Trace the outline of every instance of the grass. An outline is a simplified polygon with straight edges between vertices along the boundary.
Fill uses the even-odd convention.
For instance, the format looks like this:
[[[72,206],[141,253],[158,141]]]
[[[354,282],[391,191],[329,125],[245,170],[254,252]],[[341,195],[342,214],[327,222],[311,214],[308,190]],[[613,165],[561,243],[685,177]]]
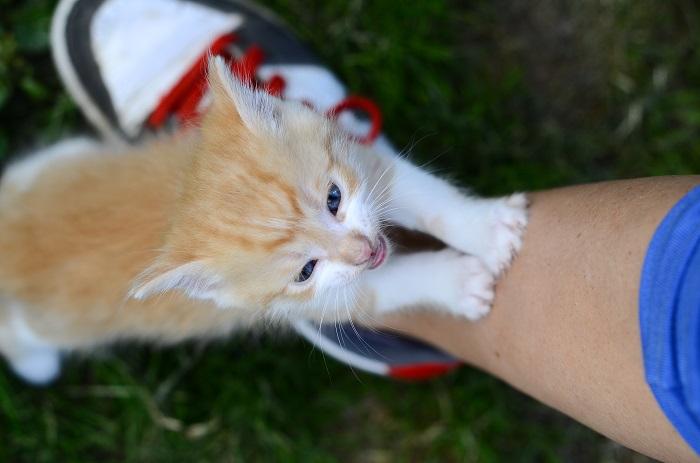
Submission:
[[[613,2],[575,2],[507,0],[461,2],[339,1],[268,0],[264,2],[285,18],[354,91],[371,97],[383,107],[387,132],[399,147],[413,145],[414,158],[487,194],[552,187],[579,182],[650,175],[691,173],[700,171],[700,14],[691,0],[620,0]],[[71,358],[60,381],[47,389],[33,389],[17,381],[6,369],[0,369],[0,461],[25,462],[74,461],[147,461],[462,462],[634,462],[646,461],[482,373],[465,368],[453,375],[429,383],[403,384],[352,372],[290,336],[238,336],[225,343],[207,346],[192,344],[165,350],[123,345],[88,359]],[[52,0],[0,1],[0,160],[68,134],[89,129],[57,81],[48,53],[47,30],[53,5]]]

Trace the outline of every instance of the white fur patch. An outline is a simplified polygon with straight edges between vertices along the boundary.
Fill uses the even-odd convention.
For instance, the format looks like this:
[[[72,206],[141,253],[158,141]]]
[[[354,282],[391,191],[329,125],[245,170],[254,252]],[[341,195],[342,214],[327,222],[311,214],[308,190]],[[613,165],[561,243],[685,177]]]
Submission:
[[[15,342],[14,350],[8,359],[14,371],[25,380],[34,384],[45,384],[55,379],[60,371],[60,358],[59,351],[49,343],[43,340],[32,331],[22,316],[20,307],[16,306],[11,309],[9,325],[10,330]]]
[[[37,385],[41,385],[49,383],[56,379],[60,372],[60,359],[58,351],[50,349],[45,349],[41,350],[34,350],[19,358],[15,359],[11,359],[11,365],[14,372],[26,381]]]
[[[407,228],[420,230],[435,236],[454,248],[480,258],[494,275],[500,274],[509,264],[513,256],[521,247],[521,238],[527,222],[527,198],[521,194],[516,194],[503,198],[487,199],[468,196],[457,188],[400,158],[395,158],[395,174],[391,192],[393,200],[390,220]]]
[[[375,220],[374,221],[371,215],[373,211],[369,206],[363,186],[361,186],[359,191],[349,199],[346,209],[344,224],[347,229],[351,231],[356,231],[367,237],[371,240],[374,240],[379,230]]]
[[[56,143],[56,144],[32,154],[28,157],[10,165],[5,173],[3,177],[3,182],[17,191],[22,192],[30,190],[36,180],[42,172],[52,164],[65,160],[82,156],[89,152],[97,151],[100,147],[99,142],[88,138],[73,138]]]
[[[375,293],[376,310],[380,313],[386,313],[419,305],[440,306],[444,311],[473,320],[480,318],[488,313],[494,295],[493,291],[494,277],[480,260],[472,256],[465,255],[451,249],[434,252],[425,252],[396,256],[381,268],[365,273],[364,280]]]
[[[229,294],[224,297],[221,290],[222,279],[209,270],[204,262],[196,261],[181,265],[173,269],[158,274],[159,263],[151,269],[147,269],[137,280],[129,293],[129,297],[140,300],[175,290],[181,291],[189,297],[193,299],[214,301],[220,308],[232,308],[236,303]]]

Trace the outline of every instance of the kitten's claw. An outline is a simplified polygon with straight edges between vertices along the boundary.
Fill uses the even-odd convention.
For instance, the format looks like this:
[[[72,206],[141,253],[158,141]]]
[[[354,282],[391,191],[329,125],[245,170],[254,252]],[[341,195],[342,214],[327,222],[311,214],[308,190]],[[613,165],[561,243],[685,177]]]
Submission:
[[[477,320],[486,315],[490,310],[494,296],[494,277],[481,261],[475,257],[454,252],[445,257],[451,269],[449,274],[453,284],[453,300],[448,302],[448,310],[455,315],[462,316],[470,320]]]
[[[458,313],[471,320],[476,320],[481,318],[489,312],[493,301],[494,293],[493,288],[494,282],[494,278],[479,260],[471,256],[463,256],[461,259],[461,271],[460,280],[462,292],[462,297],[457,305]]]
[[[527,223],[527,199],[524,194],[520,193],[494,200],[487,219],[491,244],[481,253],[477,254],[484,262],[492,274],[499,275],[507,268],[515,255],[520,249],[522,242],[522,236]]]

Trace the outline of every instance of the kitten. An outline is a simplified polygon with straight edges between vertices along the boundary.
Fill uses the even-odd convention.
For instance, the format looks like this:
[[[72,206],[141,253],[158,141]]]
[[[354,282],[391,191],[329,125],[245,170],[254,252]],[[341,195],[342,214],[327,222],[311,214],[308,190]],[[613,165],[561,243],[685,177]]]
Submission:
[[[260,320],[305,317],[327,321],[374,316],[420,304],[474,320],[488,312],[493,296],[492,284],[519,246],[526,219],[526,202],[522,194],[494,200],[469,197],[399,157],[352,142],[336,124],[299,103],[280,100],[235,82],[223,60],[214,59],[210,65],[211,106],[197,127],[132,148],[117,148],[83,140],[64,142],[8,168],[0,185],[0,351],[19,375],[32,382],[47,382],[59,372],[59,352],[77,350],[127,338],[173,343],[187,338],[224,336],[235,327],[249,326]],[[387,222],[429,233],[451,246],[446,250],[394,256],[382,229]]]

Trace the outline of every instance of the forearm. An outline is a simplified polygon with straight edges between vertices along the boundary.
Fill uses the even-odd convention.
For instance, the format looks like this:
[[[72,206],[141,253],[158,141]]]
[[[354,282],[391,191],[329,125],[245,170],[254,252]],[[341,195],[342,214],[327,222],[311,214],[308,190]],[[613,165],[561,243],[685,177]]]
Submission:
[[[492,313],[482,321],[474,323],[428,314],[394,317],[386,321],[389,326],[432,342],[606,435],[630,447],[654,457],[672,461],[697,459],[665,417],[644,380],[638,321],[638,296],[640,272],[647,247],[656,227],[676,201],[700,181],[700,177],[668,177],[603,183],[554,190],[533,194],[530,220],[521,253],[498,285]]]

